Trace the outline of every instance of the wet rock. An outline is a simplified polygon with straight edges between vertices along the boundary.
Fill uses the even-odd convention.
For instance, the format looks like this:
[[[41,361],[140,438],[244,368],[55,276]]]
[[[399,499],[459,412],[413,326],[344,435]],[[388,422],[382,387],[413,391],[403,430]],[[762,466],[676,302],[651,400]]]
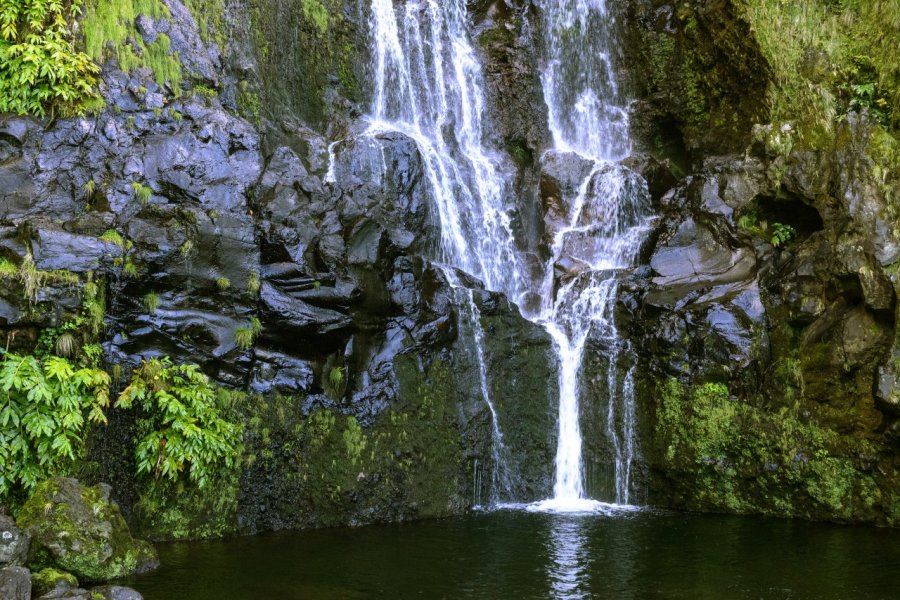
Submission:
[[[18,566],[8,566],[0,568],[0,598],[7,600],[30,600],[32,587],[30,573],[28,569]]]
[[[349,316],[336,311],[317,307],[303,301],[281,290],[271,283],[263,282],[260,294],[260,298],[264,314],[268,320],[279,323],[288,331],[292,330],[307,335],[323,335],[351,327],[352,321]]]
[[[73,479],[58,477],[39,484],[21,510],[16,523],[33,538],[29,565],[41,568],[53,566],[71,573],[83,581],[104,581],[150,570],[158,566],[158,560],[154,549],[149,543],[132,538],[119,508],[110,498],[110,487],[103,485],[87,488]]]
[[[656,273],[653,282],[656,288],[648,297],[647,302],[657,306],[670,306],[677,303],[692,291],[700,288],[735,283],[751,279],[755,273],[756,259],[752,250],[741,248],[733,249],[721,242],[711,229],[689,218],[680,224],[671,237],[659,247],[650,260],[650,265]]]

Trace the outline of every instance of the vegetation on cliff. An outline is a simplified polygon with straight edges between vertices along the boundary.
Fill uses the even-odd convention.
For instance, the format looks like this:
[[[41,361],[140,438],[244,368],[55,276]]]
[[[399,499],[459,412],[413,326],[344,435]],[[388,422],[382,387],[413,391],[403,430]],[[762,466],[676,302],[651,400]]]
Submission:
[[[85,53],[75,50],[75,37],[71,23],[81,10],[82,0],[0,0],[0,112],[13,112],[25,114],[69,116],[103,104],[96,87],[99,69]]]

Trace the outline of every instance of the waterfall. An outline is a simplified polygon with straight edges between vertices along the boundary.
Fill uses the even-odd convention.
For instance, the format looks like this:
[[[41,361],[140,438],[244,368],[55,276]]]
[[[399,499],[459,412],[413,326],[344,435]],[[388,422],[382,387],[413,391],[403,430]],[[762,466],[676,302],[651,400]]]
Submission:
[[[455,303],[460,310],[461,334],[467,336],[476,354],[481,395],[491,417],[491,480],[490,503],[495,506],[510,489],[510,475],[506,466],[504,442],[498,415],[491,398],[480,315],[472,294],[455,276],[454,267],[480,279],[488,289],[502,291],[514,302],[519,300],[526,288],[511,225],[511,206],[507,204],[509,193],[506,182],[511,176],[500,168],[503,161],[499,153],[485,146],[482,116],[485,112],[481,66],[469,39],[465,0],[424,0],[414,1],[372,0],[371,37],[373,44],[375,92],[367,133],[373,137],[388,131],[403,133],[417,143],[430,191],[440,222],[441,237],[438,255],[431,257],[444,267],[443,271],[454,290]]]
[[[601,509],[603,505],[585,497],[580,420],[581,375],[586,345],[590,338],[602,341],[607,353],[607,436],[614,452],[615,472],[615,503],[626,505],[630,502],[631,468],[635,458],[634,428],[633,365],[620,384],[619,373],[627,348],[616,327],[614,309],[618,288],[617,273],[633,264],[649,224],[649,195],[643,178],[617,163],[630,152],[627,115],[617,84],[611,58],[614,20],[603,0],[541,0],[537,3],[544,19],[544,69],[542,83],[556,153],[572,153],[594,164],[575,197],[565,199],[568,211],[566,224],[556,231],[550,260],[545,268],[542,311],[538,318],[553,338],[560,361],[559,382],[559,433],[553,498],[534,504],[534,510],[576,511]],[[559,264],[578,265],[567,282],[554,279]]]
[[[505,292],[515,303],[526,288],[511,226],[510,206],[506,205],[508,173],[500,171],[501,158],[497,152],[485,146],[482,116],[484,112],[483,75],[466,29],[466,0],[425,0],[401,2],[390,0],[372,0],[371,28],[374,45],[375,92],[369,132],[398,131],[416,141],[423,158],[431,193],[441,225],[440,260],[482,280],[487,288]]]
[[[613,21],[602,0],[536,0],[543,17],[545,45],[542,81],[556,153],[565,153],[593,165],[574,198],[566,198],[565,223],[554,232],[550,256],[539,276],[530,273],[513,232],[509,163],[503,153],[486,145],[482,116],[485,112],[483,73],[467,29],[466,0],[371,0],[370,28],[373,47],[374,95],[366,133],[374,139],[383,132],[399,132],[414,140],[420,152],[429,189],[440,223],[440,245],[434,260],[481,279],[487,289],[502,292],[549,333],[559,360],[559,430],[553,498],[531,506],[536,510],[595,510],[600,504],[585,497],[580,416],[583,358],[589,340],[601,340],[608,354],[608,388],[607,435],[615,455],[616,503],[628,504],[631,466],[635,457],[632,369],[619,381],[629,350],[616,329],[614,311],[619,271],[632,265],[648,225],[648,196],[644,179],[617,163],[630,152],[628,122],[610,60]],[[479,364],[481,392],[492,418],[492,502],[498,502],[498,490],[509,483],[503,464],[503,437],[488,387],[483,333],[473,295],[448,274]],[[522,301],[530,289],[540,289],[541,307],[526,309]],[[560,277],[560,264],[575,265]]]

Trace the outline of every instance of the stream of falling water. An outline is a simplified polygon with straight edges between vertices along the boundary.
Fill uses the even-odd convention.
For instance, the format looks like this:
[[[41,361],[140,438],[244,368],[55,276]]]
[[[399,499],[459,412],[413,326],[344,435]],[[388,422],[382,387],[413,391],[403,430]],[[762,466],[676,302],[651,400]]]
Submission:
[[[630,152],[626,115],[611,65],[612,19],[603,0],[538,0],[546,39],[542,82],[556,152],[593,165],[574,198],[563,198],[567,213],[563,225],[553,233],[551,256],[537,281],[528,274],[511,226],[513,212],[502,153],[486,145],[482,117],[485,112],[482,69],[469,36],[465,0],[370,0],[375,92],[367,133],[401,132],[417,143],[440,222],[440,253],[434,259],[482,280],[487,289],[500,291],[519,306],[529,288],[540,288],[541,308],[524,315],[549,331],[559,360],[559,430],[553,498],[530,505],[529,510],[574,511],[604,510],[608,505],[586,498],[580,419],[584,352],[590,339],[599,342],[607,354],[608,407],[606,432],[615,457],[615,498],[608,499],[622,505],[630,502],[630,475],[635,456],[632,368],[621,383],[619,376],[629,349],[616,330],[614,310],[619,271],[632,265],[647,227],[648,203],[644,179],[617,163]],[[492,418],[492,502],[498,504],[509,491],[501,426],[489,390],[480,317],[470,291],[453,284],[463,323],[470,333],[480,367],[481,392]],[[578,266],[559,278],[558,267],[561,262]]]

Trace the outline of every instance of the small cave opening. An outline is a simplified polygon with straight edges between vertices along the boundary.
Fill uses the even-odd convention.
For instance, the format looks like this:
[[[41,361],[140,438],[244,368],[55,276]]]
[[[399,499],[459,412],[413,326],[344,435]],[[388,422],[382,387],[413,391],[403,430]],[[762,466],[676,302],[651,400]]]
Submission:
[[[804,241],[815,233],[824,229],[824,223],[820,213],[816,208],[805,202],[798,196],[785,192],[781,192],[776,196],[758,196],[750,206],[742,212],[742,218],[753,222],[764,229],[771,229],[776,223],[792,228],[796,241]]]
[[[757,199],[758,213],[760,218],[772,223],[780,223],[791,226],[796,230],[798,239],[804,239],[819,231],[824,230],[824,222],[818,210],[798,197],[790,194],[784,194],[777,197],[768,197],[762,196]]]

